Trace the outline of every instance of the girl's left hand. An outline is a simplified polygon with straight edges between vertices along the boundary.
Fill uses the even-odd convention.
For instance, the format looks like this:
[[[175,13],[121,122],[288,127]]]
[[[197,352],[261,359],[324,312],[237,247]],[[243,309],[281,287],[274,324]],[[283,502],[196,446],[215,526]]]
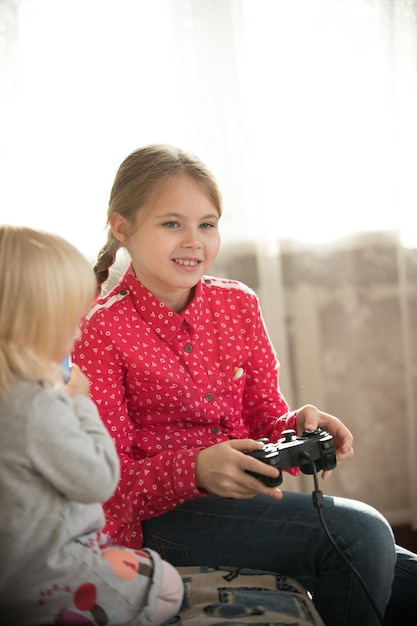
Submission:
[[[306,405],[297,410],[296,427],[298,436],[302,435],[303,431],[313,431],[319,428],[328,432],[333,438],[336,451],[337,463],[341,464],[353,457],[354,453],[353,446],[353,435],[340,419],[330,414],[321,411],[313,405]],[[322,473],[323,480],[328,478],[332,470],[327,470]]]

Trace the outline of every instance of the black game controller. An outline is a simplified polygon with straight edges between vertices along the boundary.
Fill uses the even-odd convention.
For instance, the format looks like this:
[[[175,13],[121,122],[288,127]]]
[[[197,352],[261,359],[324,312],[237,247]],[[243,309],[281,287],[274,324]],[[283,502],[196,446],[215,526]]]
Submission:
[[[265,463],[277,468],[279,472],[279,476],[275,478],[268,477],[248,470],[244,470],[259,479],[268,487],[276,487],[282,483],[282,470],[293,467],[299,467],[304,474],[314,474],[312,462],[317,470],[330,470],[336,467],[336,454],[332,435],[319,429],[312,432],[304,431],[302,436],[296,436],[295,430],[286,430],[282,432],[282,437],[275,443],[269,443],[267,439],[259,439],[265,444],[262,449],[248,452],[247,454]]]

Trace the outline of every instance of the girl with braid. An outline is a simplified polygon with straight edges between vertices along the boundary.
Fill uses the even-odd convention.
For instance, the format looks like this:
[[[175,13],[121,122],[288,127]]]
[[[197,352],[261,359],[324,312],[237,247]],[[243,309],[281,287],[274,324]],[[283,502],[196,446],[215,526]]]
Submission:
[[[175,566],[195,565],[244,567],[283,573],[297,578],[309,591],[326,626],[378,625],[392,594],[386,617],[387,625],[416,623],[417,556],[395,546],[390,524],[373,508],[360,502],[334,497],[324,497],[324,514],[328,527],[364,581],[376,607],[372,606],[356,576],[330,543],[321,526],[309,494],[284,493],[277,487],[268,486],[249,471],[275,480],[279,470],[245,453],[262,448],[260,437],[276,442],[286,428],[300,434],[320,428],[333,436],[339,465],[353,457],[353,435],[339,419],[310,405],[291,411],[279,388],[279,362],[265,327],[256,294],[242,283],[208,275],[219,249],[222,200],[215,179],[199,158],[167,145],[148,145],[133,152],[121,163],[112,187],[108,210],[108,240],[98,256],[95,272],[100,284],[105,284],[119,248],[127,249],[131,263],[114,288],[100,296],[86,317],[72,356],[91,381],[90,393],[116,445],[121,463],[121,479],[114,495],[105,503],[106,529],[115,542],[137,549],[147,544]]]

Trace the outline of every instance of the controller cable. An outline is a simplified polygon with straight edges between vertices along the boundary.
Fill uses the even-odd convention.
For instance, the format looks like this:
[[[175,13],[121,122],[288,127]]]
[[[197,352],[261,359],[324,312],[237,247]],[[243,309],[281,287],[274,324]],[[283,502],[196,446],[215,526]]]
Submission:
[[[362,586],[374,611],[376,614],[381,626],[385,626],[385,622],[368,589],[366,584],[361,575],[349,560],[341,549],[337,544],[330,532],[324,519],[322,511],[324,504],[323,492],[319,489],[317,469],[308,452],[302,451],[300,455],[309,461],[313,470],[314,486],[314,490],[312,494],[313,503],[318,512],[320,522],[326,535],[335,549],[350,568],[357,578]]]

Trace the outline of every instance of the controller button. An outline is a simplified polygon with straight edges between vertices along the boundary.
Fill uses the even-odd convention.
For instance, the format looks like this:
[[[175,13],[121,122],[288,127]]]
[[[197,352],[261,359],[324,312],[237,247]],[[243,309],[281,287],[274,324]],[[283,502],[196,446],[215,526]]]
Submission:
[[[288,443],[292,441],[296,434],[295,430],[291,429],[286,430],[282,431],[281,436],[284,438],[286,443]]]
[[[313,431],[304,431],[303,434],[304,437],[313,437],[318,436],[321,432],[321,430],[319,429],[317,429]]]

